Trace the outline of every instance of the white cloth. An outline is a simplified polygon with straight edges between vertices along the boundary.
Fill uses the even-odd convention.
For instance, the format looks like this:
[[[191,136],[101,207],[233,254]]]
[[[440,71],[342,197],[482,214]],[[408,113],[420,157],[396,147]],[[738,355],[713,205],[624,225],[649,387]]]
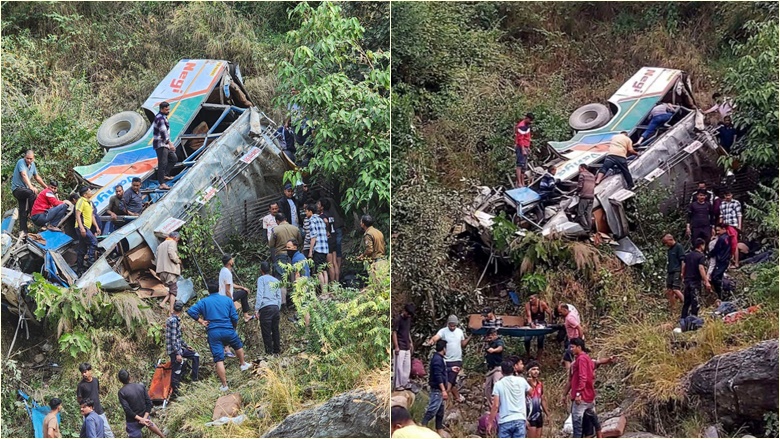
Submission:
[[[522,420],[526,420],[526,393],[531,389],[529,384],[523,377],[517,376],[505,376],[494,385],[492,395],[499,397],[498,423],[501,424],[511,421]]]
[[[581,318],[580,314],[574,305],[570,304],[567,304],[570,313],[574,314],[577,319],[577,320],[581,322]]]
[[[289,220],[290,224],[291,224],[296,227],[299,227],[298,217],[298,213],[297,208],[294,201],[291,199],[287,199],[287,201],[290,207],[290,211],[291,217]]]
[[[273,234],[273,228],[278,225],[276,219],[270,213],[262,218],[262,227],[266,230],[267,234],[267,238],[270,243],[271,238]]]
[[[410,350],[400,350],[395,357],[394,384],[396,389],[403,388],[408,385],[411,371],[411,354]]]
[[[227,297],[226,291],[225,284],[230,284],[230,296],[232,297],[234,289],[232,272],[228,268],[223,266],[224,267],[220,270],[219,279],[219,294]]]
[[[445,362],[462,361],[462,352],[461,341],[465,340],[465,336],[463,332],[460,328],[456,328],[454,331],[450,331],[448,327],[444,327],[437,334],[441,339],[447,341],[446,352],[444,358]]]

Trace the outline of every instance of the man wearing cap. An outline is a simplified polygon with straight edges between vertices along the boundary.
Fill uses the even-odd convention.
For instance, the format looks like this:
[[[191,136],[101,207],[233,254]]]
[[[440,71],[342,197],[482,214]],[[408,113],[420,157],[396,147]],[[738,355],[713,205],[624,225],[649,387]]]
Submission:
[[[40,192],[36,198],[32,206],[30,219],[37,227],[46,227],[50,230],[55,231],[61,231],[58,227],[60,222],[64,219],[68,211],[68,205],[59,200],[57,196],[58,186],[58,181],[51,180],[47,188]]]
[[[394,319],[392,323],[392,339],[395,357],[394,380],[395,390],[402,390],[410,388],[409,379],[411,371],[411,358],[413,351],[413,341],[411,337],[411,327],[416,309],[414,303],[406,303],[399,316]]]
[[[62,401],[58,398],[55,397],[50,400],[49,404],[51,411],[43,418],[43,438],[62,438],[61,434],[58,419],[57,417],[61,410],[61,405]]]
[[[173,309],[178,290],[177,282],[181,272],[181,260],[178,254],[178,244],[180,237],[179,233],[175,231],[169,234],[168,238],[159,245],[157,249],[157,258],[156,271],[163,283],[168,289],[168,293],[165,299],[160,303],[160,307],[165,308],[169,308],[169,313],[173,313]],[[170,303],[166,307],[166,302]]]
[[[485,338],[485,358],[487,365],[487,369],[486,378],[484,386],[485,401],[489,407],[492,398],[492,394],[495,383],[503,378],[501,364],[503,360],[504,342],[498,335],[497,328],[490,328]]]
[[[82,186],[79,191],[80,197],[76,203],[75,209],[77,225],[79,232],[79,244],[77,250],[77,273],[80,277],[95,261],[96,251],[98,242],[96,236],[101,233],[97,218],[94,212],[94,207],[92,203],[93,192],[88,186]],[[87,255],[87,267],[84,266],[84,256]]]
[[[574,361],[571,366],[570,381],[570,399],[572,403],[571,410],[573,429],[573,437],[578,438],[582,437],[582,423],[584,414],[586,410],[595,410],[594,366],[594,362],[588,355],[584,340],[578,337],[570,340],[571,351],[574,356]]]
[[[472,336],[466,337],[461,329],[457,327],[459,320],[454,314],[448,317],[447,327],[441,329],[428,341],[428,345],[432,345],[438,341],[443,340],[447,342],[447,351],[444,359],[447,367],[448,381],[447,390],[452,393],[455,402],[462,402],[466,399],[460,395],[456,385],[456,380],[462,366],[462,350],[468,343]]]
[[[209,295],[198,302],[188,309],[187,314],[206,328],[210,348],[216,367],[216,371],[221,383],[220,391],[225,392],[229,390],[227,382],[224,361],[225,356],[224,347],[229,346],[235,350],[239,360],[241,372],[248,369],[252,366],[245,362],[243,344],[235,329],[238,322],[238,315],[232,301],[228,297],[219,294],[219,285],[211,280],[208,284]]]
[[[299,220],[299,216],[297,200],[294,196],[293,187],[289,182],[284,187],[283,195],[278,202],[280,210],[292,225],[296,227],[300,227]]]
[[[192,359],[191,381],[198,381],[199,361],[199,354],[183,340],[182,336],[180,315],[184,307],[184,303],[177,300],[172,304],[172,313],[166,322],[166,351],[171,360],[172,374],[171,386],[173,391],[173,398],[178,397],[178,390],[181,380],[181,375],[184,358]]]
[[[21,236],[26,236],[28,231],[27,219],[39,190],[32,182],[32,176],[43,188],[47,188],[34,163],[34,154],[31,149],[26,151],[25,156],[18,160],[14,169],[11,181],[11,190],[14,197],[18,202],[18,210]]]
[[[170,104],[164,101],[159,104],[159,112],[156,116],[153,123],[153,146],[157,155],[158,162],[157,173],[157,177],[159,185],[159,189],[170,189],[170,187],[165,183],[173,178],[169,176],[177,161],[175,147],[171,141],[169,130],[170,128],[167,116],[170,111]]]

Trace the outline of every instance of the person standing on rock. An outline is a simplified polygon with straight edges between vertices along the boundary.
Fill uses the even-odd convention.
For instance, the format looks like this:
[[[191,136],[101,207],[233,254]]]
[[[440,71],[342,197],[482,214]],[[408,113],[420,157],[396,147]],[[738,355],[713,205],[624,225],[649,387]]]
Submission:
[[[61,405],[62,401],[57,397],[51,399],[49,403],[50,411],[43,419],[43,438],[62,438],[60,428],[57,416],[61,410]]]
[[[168,236],[157,248],[157,256],[156,271],[163,283],[168,289],[168,293],[165,299],[160,303],[160,307],[169,309],[169,314],[173,314],[173,309],[178,291],[177,281],[181,273],[181,260],[178,254],[178,244],[180,237],[179,232],[173,231]]]
[[[217,374],[221,383],[220,391],[227,392],[229,388],[227,383],[224,363],[225,355],[224,347],[229,346],[235,350],[240,363],[240,370],[244,371],[250,368],[250,364],[245,362],[243,344],[235,329],[238,322],[238,315],[231,299],[219,294],[219,285],[210,280],[207,284],[210,295],[202,299],[188,309],[187,314],[207,329],[208,341],[215,364]]]
[[[528,166],[527,162],[531,147],[531,129],[534,119],[534,115],[529,112],[525,116],[515,127],[515,141],[516,163],[516,181],[518,187],[525,187],[524,174]]]
[[[680,319],[683,320],[689,315],[693,315],[698,316],[699,308],[699,296],[701,292],[703,283],[707,290],[711,290],[711,285],[706,270],[707,270],[706,259],[704,252],[705,243],[703,239],[699,238],[694,242],[694,249],[687,254],[682,264],[682,275],[684,287],[684,300]]]
[[[499,337],[496,328],[490,328],[486,336],[485,358],[487,365],[487,370],[484,388],[485,403],[488,407],[492,399],[492,395],[493,389],[496,383],[503,378],[501,367],[505,345],[503,340]]]
[[[666,290],[666,295],[671,311],[675,297],[682,302],[684,301],[681,285],[681,276],[682,264],[685,258],[685,253],[681,244],[677,242],[671,234],[666,234],[662,239],[662,243],[668,248],[667,253],[667,267]]]
[[[199,363],[199,354],[183,340],[182,336],[180,316],[184,307],[184,303],[180,301],[175,301],[172,310],[172,315],[166,320],[166,351],[170,358],[172,371],[171,386],[173,390],[173,398],[177,397],[181,378],[183,363],[185,358],[192,360],[191,375],[191,380],[194,382],[198,381]]]
[[[125,413],[126,423],[126,431],[129,438],[142,438],[142,428],[146,427],[151,431],[160,437],[164,437],[163,432],[150,420],[150,415],[153,405],[146,388],[142,383],[130,383],[130,376],[127,370],[121,369],[118,373],[118,380],[124,385],[118,392],[118,399]]]
[[[536,361],[532,360],[528,364],[528,376],[527,381],[530,387],[527,400],[528,411],[527,428],[527,437],[532,438],[541,438],[542,434],[545,416],[550,417],[547,405],[543,384],[539,378],[540,372],[540,365]]]
[[[422,427],[415,424],[408,410],[402,406],[393,406],[391,409],[391,437],[395,439],[407,438],[412,439],[428,439],[441,438],[440,435],[426,427]]]
[[[589,170],[586,164],[579,164],[579,170],[578,183],[576,188],[579,199],[577,214],[577,221],[583,228],[586,233],[590,233],[592,229],[592,216],[595,188],[595,176]]]
[[[447,353],[444,359],[447,367],[448,381],[447,391],[452,393],[453,399],[455,403],[460,403],[465,401],[464,397],[460,395],[456,383],[458,375],[462,367],[462,350],[468,343],[472,336],[466,337],[461,329],[457,327],[459,322],[455,314],[448,317],[447,327],[440,329],[427,343],[427,345],[432,345],[440,340],[444,340],[447,344]]]
[[[279,280],[272,276],[270,265],[267,261],[263,261],[260,265],[261,276],[257,280],[257,292],[255,304],[255,317],[260,321],[261,332],[266,354],[273,355],[281,353],[280,344],[279,321],[280,323],[280,310],[282,303],[282,292],[279,286]]]
[[[172,180],[170,173],[178,160],[175,151],[175,147],[171,141],[169,131],[170,127],[169,122],[167,117],[170,111],[170,104],[164,101],[159,104],[159,111],[154,120],[153,125],[153,146],[157,155],[157,176],[159,189],[170,189],[166,182]]]
[[[395,357],[394,372],[394,390],[403,390],[411,388],[409,381],[411,370],[411,357],[414,349],[413,342],[411,335],[411,327],[416,309],[414,303],[406,303],[399,316],[392,321],[392,339]]]
[[[11,181],[11,190],[14,197],[18,202],[18,208],[20,235],[26,237],[28,230],[28,216],[32,208],[39,190],[32,182],[33,177],[45,190],[47,187],[43,179],[38,172],[34,162],[34,153],[31,149],[26,151],[25,156],[18,160],[14,169]]]
[[[444,432],[444,422],[445,402],[448,398],[447,385],[448,381],[445,357],[448,344],[445,340],[439,340],[435,342],[435,352],[431,359],[429,367],[429,402],[421,422],[422,426],[427,426],[431,419],[435,418],[436,431],[441,436]]]
[[[114,438],[113,432],[103,409],[100,403],[100,387],[98,378],[93,376],[91,364],[86,362],[79,365],[79,370],[82,376],[82,379],[77,386],[77,393],[76,391],[77,401],[81,404],[87,400],[91,400],[90,411],[94,411],[96,416],[100,418],[104,424],[103,429],[106,435],[101,437]]]
[[[497,419],[498,427],[498,438],[526,438],[526,417],[527,413],[526,404],[527,394],[532,389],[524,377],[513,375],[514,364],[508,360],[501,363],[501,367],[504,378],[497,382],[493,389],[491,411],[488,420],[488,432],[492,433],[494,424]]]
[[[571,366],[570,377],[570,390],[571,410],[573,429],[573,437],[578,438],[583,437],[583,417],[586,410],[595,410],[595,405],[594,370],[595,366],[593,361],[588,355],[583,338],[575,338],[571,340],[571,350],[574,357],[574,361]]]

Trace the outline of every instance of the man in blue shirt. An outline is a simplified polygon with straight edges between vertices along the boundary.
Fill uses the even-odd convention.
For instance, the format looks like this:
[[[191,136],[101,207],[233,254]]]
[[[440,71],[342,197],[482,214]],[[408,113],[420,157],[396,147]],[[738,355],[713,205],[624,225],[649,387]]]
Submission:
[[[257,279],[257,291],[255,309],[255,317],[259,319],[263,341],[266,353],[270,355],[280,353],[280,336],[279,332],[280,310],[282,302],[282,293],[279,287],[279,280],[270,275],[270,264],[264,260],[260,265],[261,276]]]
[[[435,347],[436,351],[432,356],[429,369],[429,385],[430,389],[429,398],[429,402],[421,423],[422,426],[427,426],[428,422],[435,417],[436,427],[437,432],[441,435],[444,427],[443,423],[445,408],[445,402],[448,397],[446,389],[447,381],[447,368],[445,364],[444,357],[446,351],[447,341],[439,339],[436,343]]]
[[[135,216],[139,216],[142,212],[144,208],[143,196],[140,192],[142,181],[139,177],[133,177],[130,190],[124,192],[123,198],[124,206],[128,215]]]
[[[306,262],[303,265],[301,270],[294,270],[293,276],[290,276],[290,281],[295,282],[300,276],[309,277],[311,276],[309,265],[306,258],[298,249],[298,243],[296,239],[291,239],[287,241],[286,246],[287,252],[293,266],[300,262]]]
[[[543,202],[548,200],[553,197],[556,186],[556,181],[554,176],[556,172],[557,168],[554,166],[550,166],[545,174],[540,181],[539,188],[539,194]]]
[[[13,172],[11,183],[11,188],[13,195],[18,200],[18,210],[20,225],[20,231],[22,236],[26,236],[28,232],[28,217],[37,196],[39,189],[33,184],[31,180],[34,176],[36,180],[44,189],[49,188],[44,182],[37,169],[34,163],[34,154],[32,150],[27,150],[24,157],[18,160]]]
[[[167,102],[161,102],[159,106],[159,112],[156,116],[153,123],[153,146],[157,155],[158,162],[157,173],[157,177],[159,185],[159,189],[170,189],[166,182],[172,179],[169,175],[178,160],[175,151],[175,147],[170,139],[170,128],[167,116],[170,111],[170,104]]]
[[[80,412],[84,417],[84,421],[80,431],[79,438],[105,438],[104,425],[103,421],[94,410],[94,403],[90,398],[83,400],[80,404]]]
[[[240,369],[245,372],[251,365],[244,361],[243,344],[235,329],[238,322],[238,315],[232,301],[229,297],[220,295],[218,283],[212,280],[207,283],[209,294],[187,310],[187,314],[207,329],[207,335],[210,348],[216,367],[216,371],[221,383],[220,391],[225,392],[229,390],[227,383],[224,362],[224,345],[228,345],[234,349],[240,363]]]

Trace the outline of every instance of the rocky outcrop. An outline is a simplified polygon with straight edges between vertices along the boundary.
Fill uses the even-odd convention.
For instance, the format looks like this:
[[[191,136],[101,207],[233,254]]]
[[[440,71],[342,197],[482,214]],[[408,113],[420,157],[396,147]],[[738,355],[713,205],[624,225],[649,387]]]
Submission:
[[[683,385],[686,394],[712,417],[726,427],[752,421],[761,421],[766,412],[778,412],[778,340],[767,340],[741,351],[718,355],[691,371],[684,380]]]
[[[390,430],[389,413],[384,404],[378,400],[376,394],[366,391],[353,391],[335,396],[325,403],[313,408],[301,411],[289,416],[276,427],[264,436],[276,438],[323,437],[339,438],[344,437],[352,438],[371,437],[388,437]]]

